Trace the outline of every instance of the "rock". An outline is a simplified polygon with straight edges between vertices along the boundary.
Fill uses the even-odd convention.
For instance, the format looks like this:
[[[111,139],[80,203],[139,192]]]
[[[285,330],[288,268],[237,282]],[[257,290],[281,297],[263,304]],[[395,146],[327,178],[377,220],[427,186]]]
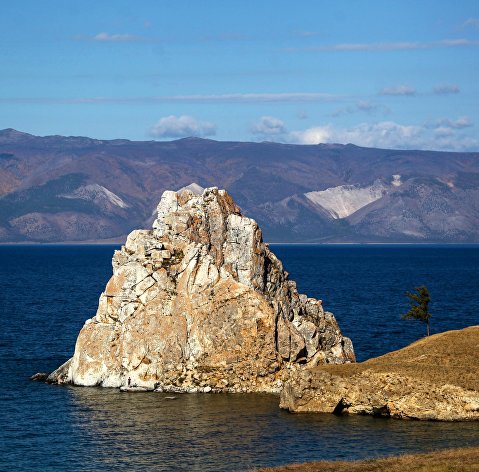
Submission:
[[[72,359],[69,359],[63,364],[50,374],[48,376],[46,380],[47,383],[70,383],[69,377],[70,371],[70,367]]]
[[[33,381],[46,382],[49,374],[47,373],[36,373],[29,378]]]
[[[479,420],[479,375],[477,361],[477,346],[479,346],[479,327],[471,327],[460,331],[451,331],[426,338],[398,351],[358,364],[328,366],[292,370],[281,394],[280,406],[294,412],[324,412],[340,414],[364,414],[405,419],[436,420]]]
[[[79,334],[72,359],[48,376],[59,383],[93,386],[136,388],[167,392],[280,392],[287,371],[295,364],[313,365],[325,363],[341,363],[355,361],[351,341],[342,335],[333,315],[324,311],[320,301],[298,294],[295,283],[290,280],[281,263],[262,240],[262,233],[255,221],[244,216],[227,193],[216,188],[205,189],[200,196],[188,188],[180,192],[165,191],[158,206],[158,216],[151,230],[136,230],[129,235],[125,244],[113,257],[113,274],[100,298],[96,315],[86,322]]]
[[[152,390],[145,387],[133,386],[124,386],[120,387],[120,389],[121,392],[145,392],[150,390]]]

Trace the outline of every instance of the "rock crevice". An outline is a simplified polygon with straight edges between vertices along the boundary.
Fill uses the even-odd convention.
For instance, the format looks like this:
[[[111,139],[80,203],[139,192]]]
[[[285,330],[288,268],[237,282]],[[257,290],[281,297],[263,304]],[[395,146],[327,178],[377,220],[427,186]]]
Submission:
[[[158,206],[158,216],[151,230],[137,230],[130,233],[125,244],[113,257],[113,274],[100,298],[96,315],[87,321],[79,334],[73,358],[50,375],[50,381],[83,385],[99,385],[109,387],[138,387],[168,391],[279,392],[287,370],[296,364],[314,365],[355,361],[351,340],[342,335],[333,315],[323,310],[321,301],[299,294],[279,260],[262,240],[262,233],[255,221],[243,215],[225,190],[210,188],[197,195],[187,189],[180,192],[165,191]]]

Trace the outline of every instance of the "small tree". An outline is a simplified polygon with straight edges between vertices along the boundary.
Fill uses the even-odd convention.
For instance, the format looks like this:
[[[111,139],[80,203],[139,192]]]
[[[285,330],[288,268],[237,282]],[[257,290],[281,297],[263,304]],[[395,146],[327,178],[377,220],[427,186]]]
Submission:
[[[430,298],[429,292],[426,286],[422,286],[414,288],[417,293],[406,292],[406,296],[409,298],[411,307],[409,311],[401,317],[404,319],[415,319],[425,323],[427,327],[427,336],[431,335],[430,334],[430,322],[431,314],[428,309]]]

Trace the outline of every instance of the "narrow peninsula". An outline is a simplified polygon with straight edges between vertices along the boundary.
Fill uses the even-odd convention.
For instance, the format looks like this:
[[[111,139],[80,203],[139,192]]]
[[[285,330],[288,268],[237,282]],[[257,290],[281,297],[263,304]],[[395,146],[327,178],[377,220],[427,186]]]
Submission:
[[[360,363],[341,366],[319,366],[313,369],[297,369],[286,383],[281,395],[281,407],[296,412],[325,412],[341,414],[363,414],[404,419],[464,421],[465,420],[479,420],[479,381],[477,355],[479,344],[479,325],[460,330],[449,331],[424,338],[400,350]]]

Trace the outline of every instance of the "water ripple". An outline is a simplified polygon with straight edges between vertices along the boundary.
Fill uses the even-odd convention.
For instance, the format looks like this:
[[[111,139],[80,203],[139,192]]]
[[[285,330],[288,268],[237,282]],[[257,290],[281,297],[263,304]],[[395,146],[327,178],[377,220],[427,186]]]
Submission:
[[[361,417],[339,417],[317,414],[291,414],[278,409],[278,397],[267,395],[177,395],[175,400],[167,400],[167,395],[152,393],[123,393],[108,389],[52,386],[29,381],[29,376],[35,372],[53,370],[71,355],[77,334],[85,319],[95,314],[98,297],[111,273],[112,247],[0,247],[0,313],[2,324],[0,332],[0,397],[2,408],[0,419],[0,469],[77,471],[122,470],[234,471],[308,460],[366,458],[391,454],[479,444],[479,435],[476,423],[423,423]],[[440,331],[478,323],[479,249],[455,247],[323,247],[273,246],[301,292],[323,299],[325,307],[335,313],[344,332],[351,336],[361,359],[399,348],[423,335],[423,325],[399,320],[406,307],[404,292],[420,284],[427,284],[432,295],[433,331]]]

